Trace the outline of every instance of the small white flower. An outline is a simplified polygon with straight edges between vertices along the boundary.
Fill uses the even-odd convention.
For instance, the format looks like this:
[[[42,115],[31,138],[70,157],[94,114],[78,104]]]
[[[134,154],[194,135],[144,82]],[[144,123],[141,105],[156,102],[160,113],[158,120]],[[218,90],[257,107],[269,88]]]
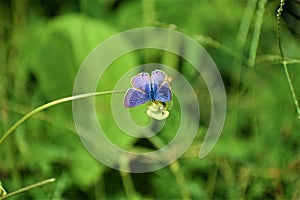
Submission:
[[[148,116],[155,119],[160,120],[166,119],[169,115],[169,111],[168,113],[166,103],[157,101],[153,101],[151,105],[147,107],[149,108],[147,110],[146,112]]]

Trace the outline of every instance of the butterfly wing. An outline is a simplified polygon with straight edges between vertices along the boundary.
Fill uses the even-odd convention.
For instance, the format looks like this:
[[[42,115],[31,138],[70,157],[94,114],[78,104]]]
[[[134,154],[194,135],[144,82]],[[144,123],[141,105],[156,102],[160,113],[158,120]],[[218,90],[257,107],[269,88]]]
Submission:
[[[146,91],[146,89],[148,90],[150,86],[150,78],[149,73],[142,72],[144,73],[140,73],[135,76],[131,79],[131,83],[133,87],[140,90],[141,91]]]
[[[164,83],[166,78],[166,74],[161,70],[156,70],[152,71],[151,75],[152,83],[153,85],[157,85],[157,89],[158,88]]]
[[[164,82],[158,89],[156,93],[155,100],[158,101],[163,102],[167,102],[171,100],[172,100],[172,94],[169,84],[166,82]]]
[[[141,91],[137,90],[133,88],[129,88],[126,93],[125,95],[124,102],[124,107],[129,108],[137,106],[141,104],[143,104],[150,100],[147,94]]]

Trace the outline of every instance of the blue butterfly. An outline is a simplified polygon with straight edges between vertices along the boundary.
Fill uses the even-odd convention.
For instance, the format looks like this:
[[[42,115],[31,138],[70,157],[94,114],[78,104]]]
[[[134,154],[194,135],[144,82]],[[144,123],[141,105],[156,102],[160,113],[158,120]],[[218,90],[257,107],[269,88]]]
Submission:
[[[171,100],[172,100],[172,93],[169,85],[167,81],[166,82],[167,76],[163,71],[159,70],[154,70],[151,74],[151,78],[149,74],[150,73],[140,73],[133,77],[131,81],[131,85],[134,87],[128,89],[125,95],[124,102],[124,107],[129,108],[137,106],[141,104],[143,104],[151,100],[152,101],[167,102]]]

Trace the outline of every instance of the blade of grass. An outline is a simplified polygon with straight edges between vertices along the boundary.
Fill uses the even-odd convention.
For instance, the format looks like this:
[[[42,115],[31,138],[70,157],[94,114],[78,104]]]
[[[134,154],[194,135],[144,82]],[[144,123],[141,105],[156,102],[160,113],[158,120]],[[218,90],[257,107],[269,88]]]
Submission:
[[[199,34],[190,33],[185,29],[183,29],[174,24],[168,24],[163,22],[157,21],[156,21],[152,24],[155,26],[157,26],[167,28],[172,30],[179,31],[182,33],[184,33],[190,35],[194,35],[191,37],[202,45],[206,45],[220,50],[232,57],[237,61],[246,63],[247,61],[245,57],[238,52],[233,50],[227,46],[214,39],[210,37]]]
[[[2,184],[0,180],[0,197],[7,194],[7,193],[3,187],[2,188]]]
[[[111,94],[123,93],[126,91],[124,90],[117,90],[113,91],[107,91],[90,93],[67,97],[50,102],[39,107],[33,110],[27,114],[9,128],[0,139],[0,144],[11,134],[12,134],[14,130],[28,119],[37,113],[50,107],[66,102],[79,99],[95,96]]]
[[[136,191],[135,190],[132,179],[131,174],[127,172],[121,171],[119,171],[121,178],[123,183],[124,189],[127,199],[139,199]],[[129,171],[130,165],[130,160],[129,160],[126,158],[121,158],[119,162],[119,165],[123,168],[127,169],[127,171]]]
[[[180,190],[182,198],[185,199],[191,199],[189,190],[186,184],[186,181],[181,169],[180,165],[178,161],[174,161],[170,166],[170,169],[171,171],[174,175],[177,182],[178,186],[180,186]]]
[[[173,174],[175,178],[179,189],[181,194],[182,199],[191,199],[191,197],[188,186],[187,187],[186,181],[181,169],[180,163],[176,160],[169,166],[171,171]],[[158,137],[152,137],[147,139],[150,141],[157,149],[159,149],[163,146],[165,146],[164,142]]]
[[[248,75],[247,81],[248,81],[252,91],[252,105],[251,105],[253,109],[256,109],[257,104],[256,99],[256,84],[255,77],[256,79],[255,71],[255,67],[257,51],[261,32],[261,28],[263,24],[264,15],[265,11],[265,7],[267,3],[267,0],[261,0],[259,1],[258,2],[258,7],[255,14],[255,20],[253,29],[254,29],[249,51],[248,66],[250,68],[250,72]],[[259,133],[258,122],[256,114],[254,114],[253,117],[253,121],[254,133]],[[242,93],[244,93],[247,89],[247,87],[242,88]]]
[[[251,23],[253,16],[254,15],[257,2],[257,0],[250,0],[252,1],[247,1],[244,10],[244,14],[241,20],[238,33],[237,32],[236,40],[237,52],[240,52],[241,56],[243,56],[243,52],[245,48],[246,39],[247,39],[251,25]],[[237,88],[239,88],[240,87],[242,67],[243,67],[242,63],[237,60],[233,60],[233,68],[232,75],[233,73],[231,80],[232,84],[236,84]],[[245,65],[248,62],[244,62]]]
[[[238,47],[238,51],[239,51],[243,50],[246,42],[247,36],[249,32],[251,24],[251,21],[256,7],[257,1],[258,0],[254,0],[250,1],[247,1],[245,6],[244,13],[243,17],[242,18],[241,23],[239,27],[239,31],[238,31],[236,39],[236,43]]]
[[[58,199],[62,199],[62,195],[65,189],[69,178],[67,173],[63,171],[58,180],[57,179],[56,187],[53,193],[52,200]]]
[[[253,69],[255,64],[256,57],[259,40],[261,32],[261,28],[263,23],[263,18],[265,10],[265,6],[267,2],[267,0],[260,0],[258,3],[258,9],[256,13],[256,20],[254,26],[253,36],[250,47],[249,55],[248,66]]]
[[[122,180],[125,192],[127,199],[138,199],[137,194],[136,196],[136,192],[134,188],[133,183],[131,176],[131,174],[129,173],[120,171],[120,173]]]
[[[280,64],[282,65],[283,63],[281,55],[266,54],[262,54],[257,57],[257,61],[256,63],[260,65],[264,64],[266,66],[270,66]],[[288,58],[286,56],[284,61],[289,65],[294,64],[300,64],[300,60],[298,59],[292,58]]]
[[[205,36],[198,34],[193,37],[197,42],[199,42],[201,44],[210,46],[214,48],[218,49],[231,56],[236,60],[243,63],[244,62],[246,61],[244,57],[240,53],[235,51],[223,44],[215,40],[210,37]]]
[[[7,194],[1,197],[1,199],[5,199],[21,193],[27,191],[41,186],[55,181],[55,178],[50,178],[52,179],[49,179],[33,184],[17,190],[13,192]]]
[[[247,39],[251,25],[251,23],[255,10],[257,4],[257,0],[250,0],[252,1],[247,1],[247,2],[244,9],[244,14],[241,21],[238,33],[237,32],[236,43],[238,52],[241,52],[241,56],[243,56],[243,52],[245,48],[246,39]],[[237,89],[240,89],[241,85],[241,76],[242,70],[244,66],[243,63],[237,61],[238,60],[233,60],[233,62],[232,67],[233,67],[231,80],[231,84],[236,86]],[[233,109],[233,130],[235,130],[235,134],[237,132],[239,112],[240,108],[239,106],[235,106]],[[234,104],[235,105],[239,105],[241,100],[242,92],[238,92],[236,96],[233,98]],[[247,63],[245,62],[244,62],[245,65]]]

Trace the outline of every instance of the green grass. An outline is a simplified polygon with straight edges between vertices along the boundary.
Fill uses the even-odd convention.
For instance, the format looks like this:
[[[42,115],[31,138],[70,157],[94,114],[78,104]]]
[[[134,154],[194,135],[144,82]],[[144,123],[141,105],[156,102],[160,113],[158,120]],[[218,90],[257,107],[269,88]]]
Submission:
[[[300,197],[300,150],[299,146],[300,128],[300,112],[299,108],[300,88],[300,48],[299,44],[300,36],[288,29],[285,21],[280,17],[287,7],[278,1],[202,1],[188,0],[164,1],[160,0],[142,1],[102,1],[46,1],[42,3],[36,0],[20,1],[14,0],[10,2],[0,1],[0,179],[3,189],[10,195],[22,187],[26,189],[8,199],[181,199],[296,199]],[[179,31],[193,38],[205,48],[218,66],[225,84],[228,103],[226,121],[222,134],[212,152],[203,159],[198,159],[198,152],[208,127],[211,112],[209,95],[203,80],[189,63],[175,55],[157,50],[141,50],[124,55],[111,64],[100,81],[98,92],[112,91],[114,85],[121,76],[135,66],[151,62],[157,62],[169,65],[184,75],[189,81],[198,97],[201,116],[198,134],[191,146],[180,159],[169,166],[154,172],[139,174],[124,173],[107,167],[92,157],[84,147],[77,134],[73,122],[71,100],[78,97],[63,98],[71,95],[74,79],[78,69],[86,56],[98,43],[119,32],[133,28],[151,26],[167,28]],[[96,98],[97,115],[113,142],[133,151],[148,151],[169,143],[175,135],[179,119],[178,105],[174,105],[164,129],[155,137],[145,140],[124,136],[113,119],[110,104],[111,96],[99,94]],[[141,116],[133,116],[142,124],[150,122],[144,112]],[[145,106],[130,112],[135,115],[145,111]],[[1,186],[0,195],[4,195]]]

